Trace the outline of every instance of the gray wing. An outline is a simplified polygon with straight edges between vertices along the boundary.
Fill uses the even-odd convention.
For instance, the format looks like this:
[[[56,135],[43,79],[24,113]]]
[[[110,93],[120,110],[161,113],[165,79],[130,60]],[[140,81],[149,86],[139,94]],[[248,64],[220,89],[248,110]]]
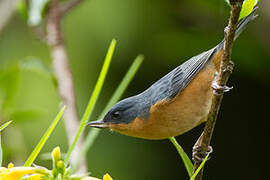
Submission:
[[[217,47],[215,47],[194,57],[193,57],[179,66],[177,67],[162,78],[150,87],[144,92],[143,93],[148,100],[151,100],[149,101],[145,101],[149,102],[149,106],[156,104],[158,101],[166,99],[172,99],[184,89],[198,72],[203,68],[206,63],[210,60],[217,50]]]
[[[210,59],[211,61],[212,56],[215,54],[216,50],[216,48],[214,48],[210,50],[202,53],[194,57],[193,57],[181,65],[176,68],[171,72],[173,74],[172,75],[169,81],[172,83],[170,83],[169,98],[173,98],[181,91],[185,88],[198,72],[202,71],[201,70]]]

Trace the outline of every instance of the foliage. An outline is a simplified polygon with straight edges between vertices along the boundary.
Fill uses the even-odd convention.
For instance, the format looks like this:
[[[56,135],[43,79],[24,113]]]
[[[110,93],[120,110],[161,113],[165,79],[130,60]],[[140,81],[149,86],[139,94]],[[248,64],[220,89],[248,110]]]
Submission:
[[[137,56],[133,63],[126,74],[121,82],[115,91],[111,98],[102,112],[98,119],[100,119],[104,117],[106,112],[118,101],[124,92],[136,73],[140,66],[144,58],[142,55],[138,55],[140,56]],[[81,149],[80,155],[78,158],[77,162],[74,167],[75,170],[77,168],[79,163],[83,156],[85,156],[87,152],[90,148],[96,139],[100,131],[99,129],[92,129],[87,135],[84,143]]]
[[[86,109],[81,121],[79,129],[72,144],[67,153],[67,155],[65,159],[65,163],[69,162],[70,157],[72,152],[73,151],[78,140],[81,135],[82,134],[86,124],[95,106],[96,102],[98,98],[104,82],[106,76],[108,71],[109,67],[114,51],[116,44],[116,40],[113,39],[111,43],[105,58],[105,60],[98,79],[92,94]]]
[[[11,162],[8,166],[8,168],[2,167],[0,167],[0,179],[3,180],[16,180],[20,179],[27,180],[100,180],[100,179],[88,176],[89,175],[70,174],[70,167],[66,167],[62,158],[60,149],[61,148],[58,147],[54,148],[51,154],[52,162],[52,170],[48,170],[47,168],[39,166],[31,167],[15,167]],[[109,174],[105,174],[103,178],[103,180],[113,180]]]
[[[13,121],[9,121],[0,126],[0,167],[2,165],[3,153],[2,152],[1,137],[1,132]]]
[[[35,114],[39,114],[34,110],[20,111],[13,109],[13,103],[16,99],[16,95],[19,88],[21,74],[20,76],[21,71],[31,71],[37,73],[43,72],[50,77],[49,78],[53,79],[53,75],[40,62],[40,60],[32,58],[31,60],[23,61],[8,69],[1,69],[0,74],[0,110],[2,118],[6,120],[24,116],[28,117],[31,116],[35,116],[31,119],[37,119]],[[23,0],[18,5],[18,11],[28,23],[31,26],[36,26],[41,24],[44,19],[44,13],[46,10],[49,0],[30,0],[28,4]],[[73,144],[69,149],[67,154],[66,163],[68,163],[69,158],[77,141],[80,137],[90,116],[94,108],[105,78],[106,73],[109,67],[109,65],[105,68],[106,59],[103,68],[94,90],[81,122],[81,124]],[[103,117],[105,113],[112,105],[118,101],[140,65],[143,58],[144,57],[140,56],[134,62],[132,66],[110,100],[99,117],[99,119]],[[81,157],[79,157],[77,164],[73,167],[75,170],[82,156],[86,156],[87,152],[94,142],[99,133],[99,129],[91,129],[91,131],[87,134],[86,139],[80,153]],[[191,175],[193,167],[191,161],[180,145],[176,141],[174,137],[169,140],[174,144],[186,167],[188,174]],[[30,165],[35,159],[52,131],[52,129],[48,135],[44,135],[38,146],[36,146],[34,151],[28,159],[25,165]],[[243,5],[240,17],[240,19],[248,15],[252,11],[253,7],[257,4],[258,0],[246,0]],[[175,37],[185,38],[188,32],[180,32],[183,34],[176,34],[175,36],[171,36],[175,41]],[[173,44],[172,47],[167,47],[170,50],[176,47],[178,53],[179,46]],[[174,33],[166,33],[166,38],[165,42],[169,42],[169,35]],[[159,45],[160,43],[151,42],[151,46],[155,46],[156,43],[161,48],[166,48]],[[102,25],[96,28],[105,29]],[[173,56],[168,53],[163,53],[167,56]],[[159,38],[162,39],[160,33],[155,34],[159,34]],[[112,23],[118,25],[116,21]],[[206,162],[206,158],[202,165]],[[106,56],[106,58],[112,59],[111,58]],[[112,27],[112,33],[114,30]],[[127,33],[131,33],[128,30]],[[191,40],[189,36],[188,40]],[[260,61],[256,61],[257,64]],[[111,57],[113,53],[111,52]],[[131,45],[132,49],[133,45]]]
[[[65,164],[68,164],[70,156],[79,138],[82,133],[89,118],[92,112],[104,82],[116,44],[116,40],[112,40],[111,44],[109,48],[101,71],[100,76],[97,82],[92,95],[90,99],[84,115],[81,122],[80,127],[78,131],[74,141],[68,152],[64,162],[62,159],[59,147],[55,148],[52,153],[53,161],[53,170],[51,171],[38,168],[27,168],[32,165],[39,153],[60,120],[65,110],[65,105],[59,112],[56,117],[39,142],[36,146],[33,151],[24,164],[25,168],[20,167],[16,169],[13,169],[13,165],[8,169],[4,169],[2,172],[3,179],[8,178],[29,175],[29,173],[33,174],[37,179],[41,178],[54,179],[58,179],[59,176],[72,179],[84,179],[83,177],[77,176],[69,176],[71,167],[66,168]],[[115,93],[112,97],[105,109],[106,110],[116,102],[121,96],[138,69],[143,59],[143,55],[139,55],[135,60],[130,69],[127,73],[123,80],[120,84]],[[39,63],[38,61],[28,61],[20,64],[20,67],[27,70],[32,70],[40,72],[40,69],[45,70]],[[12,122],[10,121],[0,127],[0,132]],[[112,179],[107,173],[103,179],[108,180]],[[87,150],[89,146],[83,149]],[[84,177],[89,179],[91,177]],[[1,171],[0,176],[1,178]],[[16,170],[19,169],[19,171]],[[9,172],[12,171],[12,173]]]
[[[10,123],[12,123],[12,121],[9,121],[0,126],[0,133],[8,126],[9,126]]]
[[[64,112],[65,108],[65,106],[63,106],[52,123],[51,125],[44,134],[43,136],[31,154],[26,161],[24,165],[25,166],[27,167],[32,165],[32,164],[38,155],[44,145],[50,136],[53,131],[60,120]]]
[[[256,6],[259,1],[260,0],[245,0],[243,3],[239,18],[239,20],[249,15],[252,11],[255,6]],[[230,0],[225,0],[229,5],[230,5]]]
[[[184,164],[189,176],[191,177],[193,173],[193,166],[192,162],[189,158],[188,156],[180,145],[176,140],[174,137],[172,137],[168,139],[172,142],[173,146],[174,145],[183,161]]]

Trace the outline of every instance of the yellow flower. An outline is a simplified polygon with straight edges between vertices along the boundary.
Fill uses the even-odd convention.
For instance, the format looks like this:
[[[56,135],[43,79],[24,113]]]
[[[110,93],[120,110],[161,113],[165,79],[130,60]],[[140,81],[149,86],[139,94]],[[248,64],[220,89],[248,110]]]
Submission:
[[[18,179],[23,177],[27,175],[29,175],[29,177],[33,176],[34,177],[30,180],[41,180],[44,175],[37,172],[37,169],[33,167],[14,167],[14,166],[11,162],[8,166],[8,168],[0,167],[0,179],[3,180],[18,180]],[[37,176],[34,176],[35,175]]]
[[[113,180],[111,176],[107,173],[103,176],[103,180]]]
[[[82,180],[100,180],[102,179],[99,179],[94,177],[86,176],[88,177],[83,177]],[[103,179],[102,180],[113,180],[111,176],[107,173],[103,176]]]

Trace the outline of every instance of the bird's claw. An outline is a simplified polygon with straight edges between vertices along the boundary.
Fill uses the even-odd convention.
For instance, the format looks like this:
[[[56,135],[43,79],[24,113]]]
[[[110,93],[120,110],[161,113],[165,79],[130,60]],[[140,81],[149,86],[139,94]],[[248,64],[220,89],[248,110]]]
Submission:
[[[212,146],[208,146],[208,148],[206,152],[203,152],[201,148],[201,146],[196,146],[196,144],[193,148],[192,153],[192,158],[193,162],[198,163],[200,164],[205,158],[207,155],[212,153],[213,151],[213,150]],[[208,157],[208,159],[206,160],[208,160],[212,157]]]
[[[216,94],[219,95],[229,91],[234,88],[232,87],[218,85],[216,81],[213,81],[212,86],[212,87],[215,91]]]

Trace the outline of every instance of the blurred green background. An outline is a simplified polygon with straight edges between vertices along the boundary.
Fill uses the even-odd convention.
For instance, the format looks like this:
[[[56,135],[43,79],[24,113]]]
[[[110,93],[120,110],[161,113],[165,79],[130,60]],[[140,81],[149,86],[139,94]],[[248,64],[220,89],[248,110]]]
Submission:
[[[145,60],[126,92],[124,98],[142,91],[168,72],[189,58],[211,48],[221,41],[223,37],[223,30],[226,25],[229,14],[229,8],[224,1],[212,0],[205,1],[195,0],[116,0],[112,1],[104,0],[86,0],[64,17],[63,25],[64,36],[74,78],[78,108],[81,116],[85,108],[96,80],[109,44],[112,38],[116,38],[118,42],[112,65],[103,90],[91,120],[96,119],[128,68],[137,54],[141,53],[145,55]],[[262,179],[265,165],[265,156],[262,152],[266,151],[265,142],[269,136],[268,123],[270,80],[270,38],[269,34],[270,24],[269,2],[261,1],[258,13],[259,17],[253,22],[239,38],[234,46],[232,58],[236,66],[229,84],[235,88],[225,95],[216,127],[212,143],[214,150],[212,158],[207,164],[204,179]],[[15,121],[3,132],[2,139],[4,151],[4,165],[11,161],[18,165],[23,163],[55,116],[60,106],[60,100],[52,76],[51,60],[48,47],[44,42],[37,40],[34,32],[19,15],[15,14],[9,23],[0,33],[0,115],[1,123],[11,119]],[[188,177],[182,162],[173,146],[167,140],[159,141],[150,141],[128,137],[103,130],[88,154],[88,164],[91,175],[101,177],[105,172],[109,172],[116,180],[184,179]],[[64,127],[61,121],[41,153],[49,152],[56,146],[60,145],[63,151],[67,151],[67,141]],[[177,138],[187,153],[191,156],[191,149],[204,127],[200,126]],[[39,157],[35,164],[50,166],[50,162]]]

